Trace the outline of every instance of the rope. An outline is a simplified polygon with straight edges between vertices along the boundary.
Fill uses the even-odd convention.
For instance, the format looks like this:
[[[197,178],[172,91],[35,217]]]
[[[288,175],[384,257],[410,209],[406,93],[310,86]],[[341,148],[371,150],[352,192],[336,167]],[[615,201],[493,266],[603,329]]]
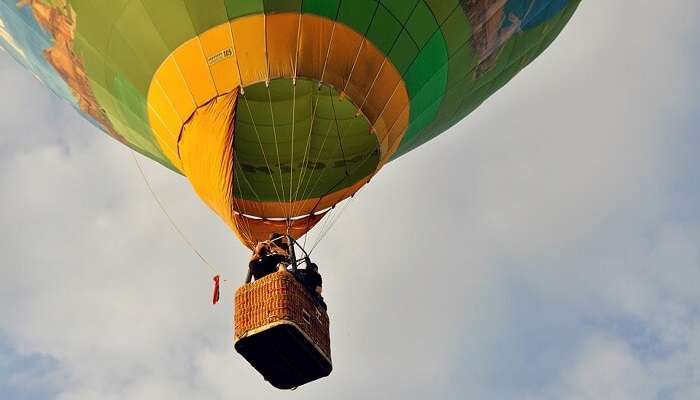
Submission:
[[[353,202],[355,198],[359,192],[359,190],[353,194],[348,201],[346,201],[341,210],[334,215],[331,222],[324,229],[326,230],[320,232],[320,236],[318,237],[308,253],[310,255],[314,251],[317,246],[325,237],[331,230],[335,224],[349,207]]]
[[[311,137],[312,135],[316,117],[316,113],[320,97],[320,92],[321,88],[319,85],[318,89],[312,89],[315,97],[314,105],[312,110],[312,114],[310,122],[310,127],[308,132],[307,139],[304,152],[304,156],[302,159],[300,175],[298,179],[294,195],[292,202],[296,202],[303,180],[307,172],[309,157],[311,150]]]
[[[340,12],[340,3],[339,3],[334,20],[325,57],[320,79],[318,83],[318,90],[316,94],[315,104],[312,110],[312,115],[304,156],[302,160],[302,169],[295,192],[294,201],[296,201],[301,184],[307,172],[308,162],[308,158],[310,150],[311,138],[316,117],[316,113],[318,105],[320,88],[325,76],[328,61],[332,47],[337,24],[337,19]]]
[[[280,190],[282,193],[282,197],[279,199],[281,204],[285,195],[284,182],[282,174],[281,162],[278,143],[277,130],[272,102],[270,89],[269,84],[266,84],[266,87],[270,114],[271,118],[273,135],[277,160],[278,164],[277,168],[279,173],[280,181]],[[251,120],[253,117],[251,113]]]
[[[333,192],[347,177],[344,177],[339,180],[326,192],[319,198],[314,206],[311,211],[313,213],[320,204],[324,197]],[[366,156],[364,160],[359,163],[353,170],[350,175],[351,176],[355,174],[372,156],[376,151],[372,151]],[[317,185],[318,181],[314,184]],[[315,186],[311,191],[312,193]]]
[[[280,203],[282,202],[280,195],[277,189],[277,185],[275,183],[274,175],[271,168],[266,155],[254,118],[247,99],[245,95],[243,95],[243,101],[245,102],[247,110],[251,120],[260,148],[264,160],[270,176],[271,182],[277,198]]]
[[[292,200],[293,192],[294,161],[294,141],[295,137],[296,99],[296,93],[297,89],[296,82],[296,75],[293,82],[293,101],[292,105],[291,144],[290,169],[289,190],[290,188],[289,197],[289,202],[287,214],[288,214],[286,232],[288,236],[291,226],[291,221],[293,204]]]
[[[301,192],[302,196],[301,198],[306,198],[313,190],[320,180],[326,173],[328,169],[323,167],[321,174],[317,177],[316,184],[312,188],[310,192],[308,191],[309,185],[313,177],[313,172],[308,173],[308,179],[306,179]],[[334,124],[329,123],[320,148],[318,151],[314,161],[314,167],[318,164],[331,130]],[[299,182],[300,184],[297,189],[297,193],[301,185],[302,181],[301,178]],[[295,208],[294,213],[299,212]],[[333,101],[332,96],[330,101]],[[303,178],[306,178],[305,173]],[[309,160],[311,159],[309,156]]]
[[[217,269],[211,265],[199,251],[195,247],[179,227],[171,216],[167,211],[154,190],[144,171],[133,150],[130,150],[131,155],[144,182],[157,205],[180,237],[186,244],[207,267],[216,275],[220,275]],[[221,280],[226,281],[226,278]]]
[[[303,15],[303,0],[299,4],[299,14],[295,47],[295,55],[293,79],[293,93],[292,116],[291,148],[290,172],[289,189],[290,189],[289,196],[288,216],[287,221],[286,234],[289,235],[292,223],[290,218],[292,218],[294,182],[294,148],[296,113],[296,100],[297,88],[298,66],[301,31]]]
[[[318,231],[319,233],[314,243],[316,243],[321,235],[319,234],[325,230],[325,228],[333,215],[335,214],[336,208],[334,205],[329,211],[327,211],[323,218],[323,222],[320,227],[320,229],[316,229],[319,227],[314,227],[314,231]],[[306,247],[306,238],[305,236],[304,247]]]
[[[349,176],[347,161],[344,150],[342,142],[342,138],[340,126],[338,120],[335,105],[335,101],[331,95],[331,104],[333,112],[333,118],[335,123],[337,136],[338,138],[339,146],[342,158],[346,176]]]
[[[251,184],[247,176],[238,159],[234,157],[234,164],[235,164],[234,168],[236,168],[241,172],[236,176],[241,176],[253,195],[254,195],[256,199],[259,203],[263,203],[261,199]],[[243,194],[242,189],[238,186],[238,193],[243,199]],[[261,208],[259,211],[263,211]]]

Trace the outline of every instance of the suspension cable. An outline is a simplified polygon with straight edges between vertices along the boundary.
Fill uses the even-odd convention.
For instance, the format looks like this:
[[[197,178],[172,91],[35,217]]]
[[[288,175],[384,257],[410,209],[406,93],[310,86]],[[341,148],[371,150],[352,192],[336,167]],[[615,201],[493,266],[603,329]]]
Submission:
[[[171,225],[182,240],[211,271],[216,275],[220,275],[217,269],[211,264],[207,260],[196,248],[176,223],[172,217],[167,211],[152,186],[135,154],[134,150],[130,149],[130,153],[145,184],[156,203],[159,208],[166,217]]]
[[[333,124],[329,123],[322,141],[321,146],[317,153],[313,163],[314,169],[318,163],[325,147],[325,145],[330,134]],[[312,179],[313,175],[312,173],[309,173],[308,178],[305,182],[303,186],[301,193],[301,198],[305,198],[312,193],[315,186],[313,186],[311,191],[308,191],[309,185]],[[317,184],[328,170],[328,168],[323,168],[316,181]],[[333,101],[332,96],[331,97],[331,101]],[[300,179],[300,185],[302,182]]]
[[[323,82],[328,64],[328,62],[333,44],[337,24],[337,20],[340,12],[340,4],[337,9],[328,43],[328,47],[324,58],[324,62],[319,82],[319,87],[315,94],[316,94],[315,104],[312,110],[312,114],[310,126],[308,133],[307,141],[304,156],[302,163],[303,167],[298,181],[294,197],[294,201],[296,201],[302,181],[307,172],[308,162],[308,158],[310,150],[311,138],[312,135],[316,117],[316,112],[318,107],[319,95],[321,84]]]
[[[292,224],[290,219],[293,215],[292,214],[292,195],[293,187],[294,165],[294,149],[295,129],[296,107],[296,94],[297,88],[296,81],[296,77],[294,77],[293,86],[292,118],[291,127],[291,140],[290,163],[289,195],[288,209],[287,212],[286,235],[288,235]]]
[[[299,14],[297,26],[297,32],[295,46],[295,53],[293,79],[292,81],[293,89],[292,117],[291,146],[289,192],[289,200],[287,226],[287,237],[289,233],[292,223],[290,219],[293,215],[293,201],[294,179],[294,155],[296,120],[296,107],[297,87],[298,67],[300,44],[303,15],[303,0],[300,3]]]
[[[353,194],[345,203],[342,207],[340,211],[338,211],[335,215],[331,216],[332,220],[323,231],[320,232],[320,236],[316,240],[309,251],[309,256],[313,252],[318,245],[332,229],[336,223],[353,202],[355,198],[359,192],[359,190]]]
[[[265,162],[276,196],[279,202],[282,203],[281,198],[276,185],[272,170],[268,161],[260,135],[258,131],[257,126],[247,99],[246,95],[243,93],[243,101],[245,102],[247,110],[249,115],[260,147],[261,153]]]
[[[282,174],[281,162],[279,150],[278,140],[277,129],[274,112],[272,104],[271,91],[270,92],[269,82],[266,82],[266,88],[267,94],[272,127],[274,142],[275,146],[276,156],[278,163],[277,169],[278,169],[280,180],[280,189],[282,196],[280,199],[280,203],[282,203],[284,199],[285,195],[284,182]],[[286,216],[289,217],[289,215]]]

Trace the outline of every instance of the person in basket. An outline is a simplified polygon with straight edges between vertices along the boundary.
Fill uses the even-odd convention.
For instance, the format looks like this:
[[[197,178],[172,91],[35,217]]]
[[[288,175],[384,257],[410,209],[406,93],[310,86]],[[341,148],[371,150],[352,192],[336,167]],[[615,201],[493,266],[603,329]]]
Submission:
[[[286,271],[288,256],[272,250],[272,247],[269,242],[265,241],[257,244],[251,257],[249,264],[249,269],[254,279],[257,280],[277,271]]]
[[[304,269],[298,269],[296,272],[296,277],[304,286],[320,306],[327,310],[327,306],[322,296],[322,278],[318,270],[318,266],[314,263],[312,263],[308,257],[305,258],[306,268]]]

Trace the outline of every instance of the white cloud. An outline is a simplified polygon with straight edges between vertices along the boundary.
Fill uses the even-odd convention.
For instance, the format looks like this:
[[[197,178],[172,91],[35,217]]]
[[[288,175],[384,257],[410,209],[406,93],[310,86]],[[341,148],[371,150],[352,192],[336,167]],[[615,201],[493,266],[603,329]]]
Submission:
[[[658,393],[654,385],[654,379],[643,366],[626,347],[624,343],[614,340],[602,338],[594,338],[581,350],[582,358],[577,363],[563,378],[564,390],[551,398],[559,398],[563,394],[564,398],[575,400],[591,400],[605,398],[620,400],[628,400],[657,399]]]

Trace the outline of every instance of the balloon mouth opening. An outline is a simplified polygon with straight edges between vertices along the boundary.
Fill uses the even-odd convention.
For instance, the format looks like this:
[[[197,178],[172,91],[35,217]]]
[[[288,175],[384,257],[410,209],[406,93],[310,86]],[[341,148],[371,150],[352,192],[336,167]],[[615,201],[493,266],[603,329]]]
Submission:
[[[260,216],[244,214],[234,210],[233,213],[238,217],[244,218],[252,220],[262,221],[283,222],[292,222],[305,220],[314,217],[323,216],[333,209],[335,207],[328,207],[321,210],[297,216],[285,217],[260,217]]]
[[[378,169],[381,159],[380,143],[370,121],[354,100],[331,84],[303,77],[286,77],[260,82],[244,87],[237,101],[233,142],[235,164],[233,193],[238,203],[234,210],[244,215],[266,219],[278,218],[283,220],[302,218],[319,212],[352,195],[357,189],[352,187],[359,182],[366,182]],[[266,203],[275,207],[275,212],[269,207],[262,209],[251,203]]]

